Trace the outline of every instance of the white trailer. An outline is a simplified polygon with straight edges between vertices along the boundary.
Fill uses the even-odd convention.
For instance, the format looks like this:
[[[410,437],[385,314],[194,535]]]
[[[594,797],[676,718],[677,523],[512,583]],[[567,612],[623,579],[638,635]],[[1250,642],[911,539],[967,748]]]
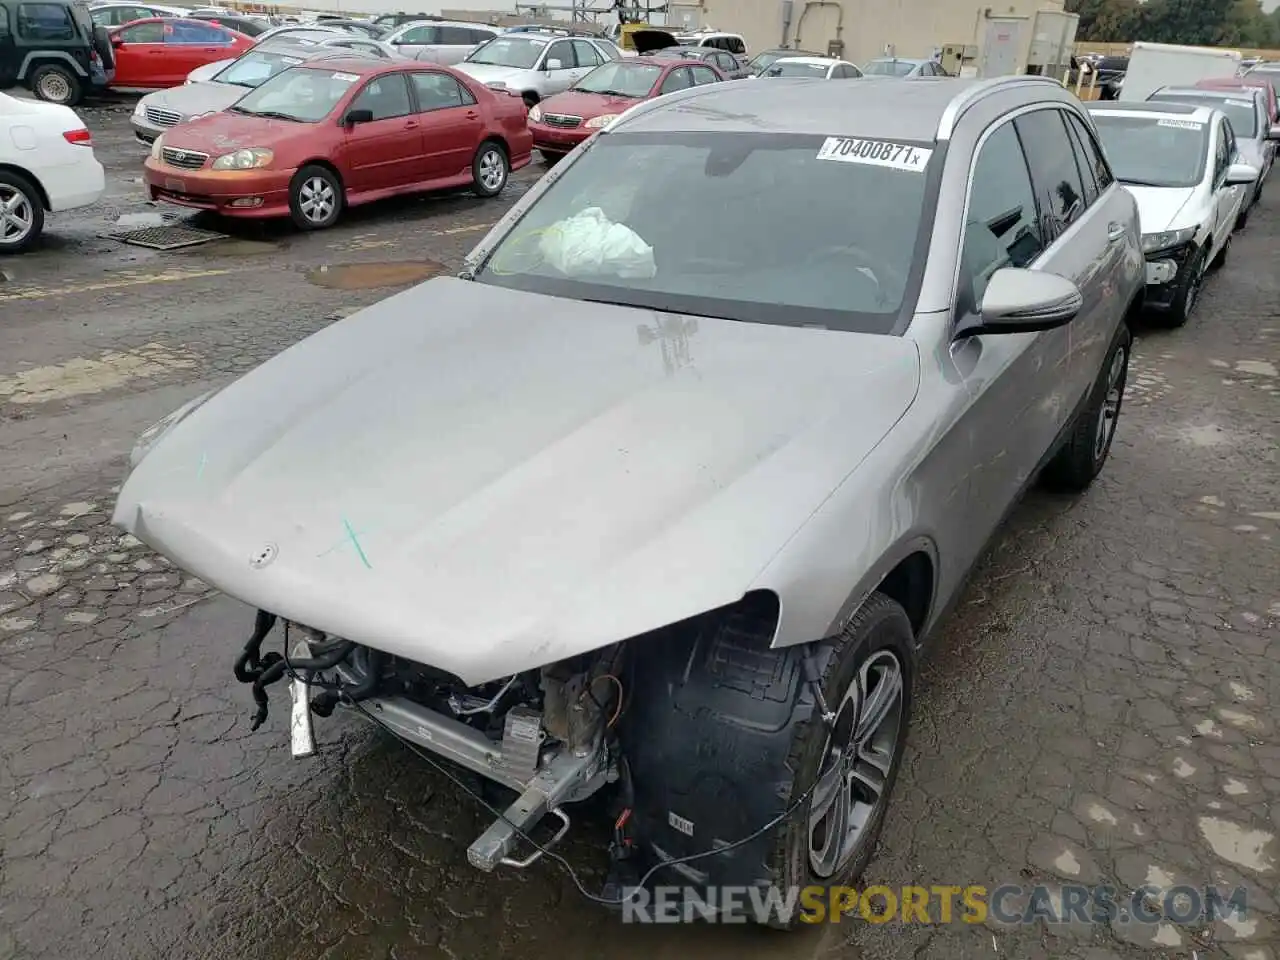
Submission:
[[[1145,101],[1150,94],[1163,87],[1172,86],[1193,86],[1201,80],[1235,77],[1241,68],[1242,55],[1239,51],[1219,48],[1136,42],[1133,47],[1118,99],[1125,101]]]

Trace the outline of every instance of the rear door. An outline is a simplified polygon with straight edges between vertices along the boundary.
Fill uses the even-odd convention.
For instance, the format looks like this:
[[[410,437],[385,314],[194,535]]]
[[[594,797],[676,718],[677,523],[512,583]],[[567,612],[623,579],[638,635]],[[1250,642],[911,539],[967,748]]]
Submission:
[[[542,61],[544,73],[542,81],[545,85],[548,94],[562,92],[571,86],[586,73],[579,70],[571,40],[566,39],[556,41],[549,46]],[[558,66],[553,69],[550,65],[554,61],[558,61]]]
[[[469,168],[485,131],[485,121],[472,93],[452,76],[440,71],[417,71],[409,74],[416,114],[422,131],[426,179],[439,179],[461,174]]]
[[[380,75],[369,80],[349,104],[348,110],[368,109],[372,112],[374,120],[345,128],[343,142],[343,160],[347,169],[346,182],[351,192],[391,189],[427,179],[427,162],[419,118],[414,111],[406,74],[398,72]]]
[[[407,30],[399,37],[391,42],[401,55],[415,59],[429,47],[439,43],[439,28],[433,25],[421,25]],[[429,55],[424,59],[435,59]]]
[[[704,85],[710,83],[720,82],[723,78],[709,67],[701,64],[688,66],[694,85]]]

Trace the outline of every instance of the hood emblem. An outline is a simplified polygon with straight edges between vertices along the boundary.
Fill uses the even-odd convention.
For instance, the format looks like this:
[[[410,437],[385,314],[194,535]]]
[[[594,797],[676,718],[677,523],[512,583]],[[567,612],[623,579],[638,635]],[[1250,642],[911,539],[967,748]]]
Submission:
[[[252,554],[249,561],[251,568],[256,569],[261,569],[271,564],[278,555],[278,547],[273,543],[266,543]]]

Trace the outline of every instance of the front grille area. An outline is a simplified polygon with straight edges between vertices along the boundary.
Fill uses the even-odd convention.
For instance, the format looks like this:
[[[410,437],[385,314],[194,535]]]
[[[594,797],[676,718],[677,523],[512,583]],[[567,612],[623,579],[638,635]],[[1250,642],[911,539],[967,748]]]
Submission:
[[[574,128],[579,126],[582,122],[582,118],[576,116],[553,114],[543,114],[543,120],[546,125],[561,128]]]
[[[182,118],[180,113],[173,111],[149,106],[145,108],[145,116],[150,123],[160,126],[171,126],[177,124]]]
[[[208,154],[194,151],[168,147],[162,147],[161,154],[162,158],[166,164],[180,169],[195,170],[201,169],[209,158]]]

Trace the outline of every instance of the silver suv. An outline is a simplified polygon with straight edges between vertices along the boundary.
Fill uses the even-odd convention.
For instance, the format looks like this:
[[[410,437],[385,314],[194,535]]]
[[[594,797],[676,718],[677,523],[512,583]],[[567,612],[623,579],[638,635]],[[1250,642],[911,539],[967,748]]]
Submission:
[[[1130,338],[1126,322],[1144,289],[1137,207],[1112,174],[1079,101],[1050,78],[1010,77],[984,81],[708,84],[636,104],[578,148],[518,202],[469,256],[463,276],[433,279],[332,325],[207,398],[189,403],[143,435],[113,521],[204,581],[259,610],[234,668],[266,719],[270,685],[288,678],[297,697],[273,728],[290,731],[296,756],[315,752],[312,721],[343,706],[413,745],[396,762],[449,761],[521,794],[470,847],[468,861],[482,870],[526,867],[540,855],[527,836],[549,813],[569,832],[567,807],[599,791],[616,804],[612,888],[641,887],[659,863],[682,865],[660,879],[757,921],[800,927],[803,913],[757,897],[707,899],[728,888],[848,886],[869,863],[903,757],[919,655],[1016,499],[1039,474],[1071,492],[1087,489],[1108,458],[1125,387]]]
[[[489,86],[503,87],[521,95],[530,106],[551,95],[567,90],[599,65],[619,57],[618,49],[607,41],[586,37],[571,37],[556,33],[518,32],[501,34],[473,51],[456,66],[461,71]]]
[[[463,21],[432,20],[405,24],[388,34],[382,39],[405,57],[448,65],[456,64],[479,45],[500,34],[502,29]]]

